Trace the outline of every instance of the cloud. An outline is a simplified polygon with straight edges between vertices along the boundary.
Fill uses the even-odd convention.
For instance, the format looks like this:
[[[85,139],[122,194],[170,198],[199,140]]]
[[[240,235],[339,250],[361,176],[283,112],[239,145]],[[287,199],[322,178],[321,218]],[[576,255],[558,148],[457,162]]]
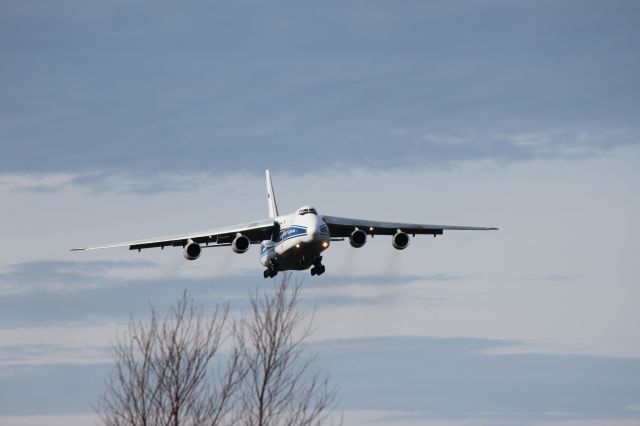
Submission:
[[[211,176],[197,172],[187,174],[154,172],[149,173],[121,173],[115,174],[106,172],[78,175],[59,187],[75,186],[87,189],[94,193],[112,192],[117,194],[130,193],[141,195],[157,194],[163,192],[179,191],[183,192],[193,190],[197,187],[201,187]]]
[[[399,8],[384,2],[352,3],[337,8],[290,4],[242,6],[228,3],[200,4],[193,8],[179,8],[165,1],[150,14],[146,1],[135,7],[123,2],[101,7],[74,0],[50,14],[43,5],[6,13],[0,22],[0,38],[4,54],[0,75],[5,95],[0,102],[0,174],[24,176],[77,175],[67,183],[97,190],[147,192],[185,189],[199,176],[260,172],[267,164],[297,175],[318,169],[370,168],[385,169],[448,167],[462,161],[514,162],[543,158],[574,159],[597,155],[624,145],[639,144],[637,88],[640,63],[636,50],[638,27],[632,19],[637,5],[609,8],[597,3],[520,3],[517,7],[498,2],[476,4],[408,3]],[[29,190],[49,190],[52,184],[44,183]]]
[[[515,355],[486,355],[488,349],[519,343],[493,340],[452,338],[447,339],[399,336],[323,342],[314,347],[320,354],[319,360],[324,368],[340,379],[342,398],[346,409],[413,411],[419,418],[483,418],[491,424],[491,419],[523,419],[552,420],[557,419],[622,417],[637,416],[626,411],[627,401],[634,401],[635,395],[640,389],[640,360],[599,357],[521,354]]]
[[[378,286],[392,286],[406,284],[412,284],[418,282],[453,282],[461,280],[466,277],[444,274],[425,274],[421,275],[413,274],[387,275],[383,274],[367,275],[335,275],[329,276],[321,276],[309,283],[315,286],[317,285],[321,287],[332,286],[342,286],[350,284],[362,284]]]
[[[330,374],[339,385],[340,410],[383,411],[387,423],[415,420],[470,420],[493,424],[500,422],[515,423],[535,423],[577,419],[638,419],[638,412],[628,408],[635,405],[640,387],[640,360],[602,357],[521,354],[513,355],[489,355],[485,352],[496,347],[519,344],[513,341],[455,338],[432,338],[412,336],[399,336],[360,339],[332,340],[312,343],[305,349],[318,354],[315,367]],[[107,364],[66,364],[12,367],[18,373],[0,378],[0,394],[7,396],[0,399],[0,415],[72,414],[90,412],[90,404],[102,388],[102,381],[111,367]],[[66,392],[54,392],[62,387]]]
[[[211,175],[200,173],[184,174],[155,172],[151,171],[147,173],[129,173],[95,172],[80,174],[61,174],[57,173],[31,174],[8,174],[0,177],[0,189],[7,189],[11,191],[41,193],[50,193],[72,188],[80,188],[92,194],[112,193],[117,195],[122,194],[149,195],[161,193],[178,191],[182,192],[191,191],[210,183]]]
[[[260,274],[251,272],[227,276],[190,276],[183,274],[165,274],[162,267],[152,262],[138,259],[130,261],[31,261],[8,266],[6,272],[0,273],[0,323],[3,327],[87,322],[91,323],[118,320],[128,317],[130,313],[146,316],[150,302],[159,309],[163,309],[176,300],[185,288],[210,308],[230,301],[234,310],[246,307],[249,292],[258,287],[267,290],[271,289],[272,281],[265,281]],[[431,282],[436,283],[454,282],[460,278],[443,274],[423,275],[405,275],[335,276],[305,281],[302,274],[293,274],[294,279],[302,279],[305,296],[303,300],[304,307],[323,306],[367,305],[384,304],[398,297],[398,292],[412,294],[412,287]],[[445,299],[434,297],[425,299],[423,294],[417,298],[426,305],[445,303]]]
[[[50,426],[85,426],[89,424],[94,424],[98,423],[99,419],[98,415],[94,414],[80,414],[76,415],[54,415],[32,416],[4,416],[0,417],[0,422],[6,426],[39,426],[43,424],[46,424]]]
[[[30,293],[38,291],[51,292],[66,292],[90,289],[103,285],[108,273],[112,274],[124,270],[148,268],[155,264],[142,260],[135,261],[86,261],[82,262],[70,261],[30,261],[12,265],[8,267],[8,271],[0,273],[0,297],[9,295]]]
[[[11,266],[9,272],[0,275],[0,288],[4,289],[0,297],[0,323],[4,326],[56,324],[74,322],[104,322],[112,318],[119,319],[128,317],[130,313],[147,314],[149,302],[162,309],[174,302],[185,288],[189,288],[196,296],[201,296],[213,305],[247,293],[247,289],[255,285],[257,279],[244,276],[208,278],[168,277],[159,276],[156,264],[144,261],[91,261],[79,262],[57,261],[34,261]]]
[[[43,366],[18,369],[18,373],[10,376],[0,376],[0,412],[4,415],[54,414],[88,413],[93,411],[91,407],[96,400],[103,387],[103,382],[111,368],[111,364],[54,364]]]
[[[71,345],[58,345],[40,344],[38,345],[6,345],[0,348],[0,379],[2,375],[9,376],[18,374],[20,372],[13,369],[16,366],[24,367],[27,366],[34,366],[50,364],[67,364],[106,363],[111,362],[111,349],[107,346]]]

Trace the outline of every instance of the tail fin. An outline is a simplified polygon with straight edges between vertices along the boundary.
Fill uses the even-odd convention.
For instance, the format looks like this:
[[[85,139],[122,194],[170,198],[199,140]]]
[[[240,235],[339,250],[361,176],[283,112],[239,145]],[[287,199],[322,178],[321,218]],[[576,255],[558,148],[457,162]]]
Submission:
[[[270,174],[269,170],[266,170],[266,176],[267,196],[269,216],[270,218],[274,218],[279,215],[277,205],[273,188]]]

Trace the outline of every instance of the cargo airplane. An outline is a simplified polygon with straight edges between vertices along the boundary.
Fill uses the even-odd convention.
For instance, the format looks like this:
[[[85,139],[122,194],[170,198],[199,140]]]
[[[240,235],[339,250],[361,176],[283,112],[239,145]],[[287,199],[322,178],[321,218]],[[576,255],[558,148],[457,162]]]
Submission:
[[[312,206],[303,206],[294,213],[287,215],[279,215],[269,170],[266,170],[266,182],[269,219],[201,232],[100,246],[70,249],[74,251],[80,251],[129,246],[130,250],[140,250],[149,248],[182,247],[184,256],[188,260],[195,260],[199,258],[203,248],[229,246],[236,253],[245,253],[252,244],[260,244],[260,261],[266,268],[263,274],[265,278],[273,278],[279,271],[311,269],[311,275],[322,275],[325,271],[325,267],[322,263],[322,252],[330,247],[331,242],[348,240],[352,247],[359,248],[365,245],[368,236],[383,235],[390,235],[394,249],[403,250],[409,245],[410,237],[417,234],[440,235],[446,230],[494,230],[498,228],[385,222],[321,215]]]

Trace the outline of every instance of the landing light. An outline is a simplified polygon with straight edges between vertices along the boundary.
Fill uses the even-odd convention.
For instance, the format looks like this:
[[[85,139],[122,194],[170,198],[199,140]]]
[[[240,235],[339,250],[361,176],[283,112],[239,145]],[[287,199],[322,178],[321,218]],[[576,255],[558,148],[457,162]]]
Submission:
[[[296,244],[296,248],[300,248],[300,244]]]
[[[373,227],[369,227],[369,230],[372,231],[375,229]]]
[[[323,248],[327,248],[329,244],[327,241],[323,241],[325,242],[322,242],[322,246]]]

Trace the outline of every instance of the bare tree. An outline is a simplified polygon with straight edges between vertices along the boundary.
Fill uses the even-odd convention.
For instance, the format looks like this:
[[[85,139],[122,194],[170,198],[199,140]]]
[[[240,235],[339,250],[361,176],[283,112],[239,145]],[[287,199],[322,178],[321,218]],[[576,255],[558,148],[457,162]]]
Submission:
[[[261,296],[257,290],[250,296],[251,314],[235,323],[234,334],[246,375],[240,386],[240,403],[237,422],[249,426],[258,426],[285,425],[296,426],[321,424],[330,414],[335,398],[335,387],[330,386],[328,379],[310,371],[313,358],[304,356],[303,344],[311,332],[311,322],[307,315],[298,308],[301,286],[300,282],[291,283],[291,274],[286,274],[275,286],[274,293]]]
[[[165,318],[161,318],[155,309],[151,308],[151,319],[146,323],[130,319],[128,330],[124,337],[117,339],[113,346],[115,368],[106,383],[106,389],[99,399],[97,409],[104,424],[109,426],[132,425],[136,426],[151,425],[177,426],[182,425],[218,425],[233,408],[233,394],[242,377],[238,350],[232,350],[225,368],[216,370],[211,361],[218,352],[225,335],[224,329],[227,322],[229,307],[219,308],[209,317],[205,317],[194,305],[186,290]]]
[[[217,308],[212,316],[205,317],[186,292],[164,318],[152,307],[149,322],[137,322],[131,317],[126,334],[113,344],[115,367],[95,408],[106,426],[144,426],[148,425],[179,426],[242,424],[249,426],[297,426],[321,424],[329,415],[335,399],[335,388],[329,386],[328,379],[310,371],[313,359],[303,355],[303,344],[311,331],[311,321],[299,307],[301,283],[291,283],[291,277],[288,273],[275,286],[274,292],[263,295],[257,290],[250,297],[250,313],[232,322],[228,320],[230,307]],[[233,336],[232,347],[225,364],[213,363],[227,334]]]

